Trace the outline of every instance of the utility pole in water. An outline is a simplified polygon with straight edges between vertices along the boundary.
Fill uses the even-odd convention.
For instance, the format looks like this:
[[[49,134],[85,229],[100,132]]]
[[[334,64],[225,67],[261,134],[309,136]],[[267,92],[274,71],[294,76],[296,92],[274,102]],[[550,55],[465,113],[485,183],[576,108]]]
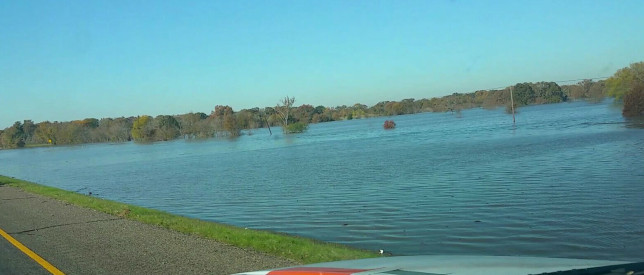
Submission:
[[[511,106],[513,118],[513,125],[515,125],[515,113],[514,109],[513,94],[513,88],[511,85],[510,89],[511,95]]]

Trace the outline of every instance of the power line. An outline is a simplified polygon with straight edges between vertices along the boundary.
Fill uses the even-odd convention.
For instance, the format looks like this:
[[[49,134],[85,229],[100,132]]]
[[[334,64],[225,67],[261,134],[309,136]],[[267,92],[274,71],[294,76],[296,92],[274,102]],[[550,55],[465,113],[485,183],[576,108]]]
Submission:
[[[556,82],[560,82],[564,83],[569,82],[576,82],[586,80],[595,80],[606,79],[610,77],[611,76],[605,76],[603,77],[585,78],[579,79],[567,80],[553,81]]]
[[[562,83],[577,82],[585,80],[600,80],[609,78],[611,76],[605,76],[601,77],[585,78],[566,80],[560,80],[550,81],[548,82]],[[492,90],[496,90],[503,89],[514,85],[509,85],[507,86],[503,86],[492,88],[485,89],[479,90],[478,91]]]

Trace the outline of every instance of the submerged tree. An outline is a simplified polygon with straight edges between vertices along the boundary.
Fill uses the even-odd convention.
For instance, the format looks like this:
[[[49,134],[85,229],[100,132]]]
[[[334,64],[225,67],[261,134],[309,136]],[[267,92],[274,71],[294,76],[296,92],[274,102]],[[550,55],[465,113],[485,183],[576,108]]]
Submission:
[[[284,130],[285,131],[286,131],[289,121],[292,106],[295,102],[295,98],[287,96],[282,99],[281,99],[279,104],[274,108],[276,112],[280,118],[280,123],[281,123]]]
[[[131,132],[132,138],[136,141],[147,141],[151,140],[154,135],[155,130],[152,125],[153,118],[149,116],[145,115],[139,117],[133,121],[133,124]]]
[[[632,63],[629,67],[623,68],[619,70],[612,76],[606,80],[606,87],[608,95],[620,100],[624,97],[635,84],[644,82],[644,62]]]
[[[171,140],[177,138],[180,134],[180,127],[179,123],[173,116],[167,115],[158,115],[154,120],[154,127],[156,130],[156,139],[166,141]]]
[[[609,95],[614,97],[618,100],[623,100],[624,105],[623,114],[626,117],[631,117],[644,115],[644,62],[632,63],[629,67],[623,68],[617,71],[613,76],[606,80],[606,86]]]
[[[275,114],[278,118],[279,124],[283,125],[282,126],[283,132],[287,134],[305,132],[308,128],[308,123],[312,120],[315,113],[315,108],[309,105],[303,105],[296,109],[292,108],[296,98],[287,96],[281,99],[279,104],[274,108]]]
[[[392,120],[386,120],[384,123],[383,128],[387,130],[390,129],[394,129],[396,127],[396,123]]]
[[[225,136],[235,137],[240,135],[240,131],[236,117],[232,107],[228,106],[217,105],[214,110],[211,114],[210,119],[214,120],[215,126],[215,131]]]
[[[623,100],[624,104],[622,113],[624,117],[629,117],[644,116],[644,82],[641,82],[634,85],[624,96]]]

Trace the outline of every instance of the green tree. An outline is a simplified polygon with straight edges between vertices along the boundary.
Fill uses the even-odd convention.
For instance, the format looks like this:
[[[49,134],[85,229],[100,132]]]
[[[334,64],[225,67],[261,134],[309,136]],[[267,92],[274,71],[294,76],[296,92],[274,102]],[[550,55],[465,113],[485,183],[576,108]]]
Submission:
[[[44,121],[37,124],[36,125],[37,127],[34,132],[35,140],[36,143],[46,143],[54,145],[56,144],[55,129],[54,124],[48,121]]]
[[[324,106],[320,105],[316,107],[315,106],[315,111],[313,116],[311,120],[311,122],[315,123],[332,121],[332,110],[329,110],[331,109]]]
[[[315,114],[315,109],[312,105],[304,104],[292,110],[293,114],[292,115],[295,121],[298,121],[303,122],[307,124],[311,122],[314,114]]]
[[[535,98],[535,93],[532,87],[529,83],[517,83],[513,88],[513,97],[516,104],[520,106],[527,105],[533,103]]]
[[[121,117],[116,119],[108,118],[104,118],[99,121],[99,126],[95,130],[94,136],[97,142],[123,142],[128,141],[132,139],[131,135],[131,131],[133,127],[133,122],[134,118],[127,118]]]
[[[207,125],[206,120],[209,117],[204,113],[191,113],[179,115],[177,119],[179,123],[180,129],[180,134],[185,138],[192,138],[203,137],[208,136],[209,129],[203,127]]]
[[[367,117],[366,109],[367,110],[366,106],[364,106],[364,109],[362,105],[358,106],[360,104],[356,104],[352,109],[353,109],[351,114],[353,119],[354,118],[359,119]]]
[[[314,112],[316,114],[320,114],[324,113],[324,112],[326,108],[325,106],[319,105],[320,106],[316,106]]]
[[[154,135],[154,129],[152,126],[152,121],[153,121],[152,117],[145,115],[137,117],[133,122],[131,133],[132,137],[135,141],[148,141],[152,139]]]
[[[557,83],[553,82],[538,82],[531,85],[533,90],[535,94],[535,103],[542,104],[546,104],[564,102],[567,100],[567,97],[562,90],[562,89]]]
[[[259,112],[259,108],[255,108],[251,109],[244,109],[240,111],[235,113],[235,117],[237,121],[237,127],[241,129],[251,129],[258,128],[262,123],[260,119]]]
[[[25,146],[25,137],[23,129],[23,124],[18,121],[16,121],[13,126],[5,129],[0,136],[1,141],[3,148],[19,148]]]
[[[95,118],[86,118],[79,122],[81,125],[82,126],[88,128],[97,128],[99,125],[99,120]]]
[[[624,105],[623,112],[623,116],[628,117],[639,116],[643,114],[644,106],[644,62],[640,62],[636,63],[633,63],[628,67],[623,68],[617,71],[613,76],[606,80],[606,87],[608,95],[614,97],[618,100],[623,100]]]
[[[177,138],[180,134],[179,128],[179,123],[173,116],[167,115],[160,115],[154,118],[155,139],[165,141],[171,140]]]
[[[415,100],[412,98],[408,98],[410,99],[403,99],[400,103],[402,106],[402,112],[405,114],[410,114],[417,113],[416,105],[414,104]]]
[[[400,115],[404,113],[404,107],[402,103],[393,101],[394,102],[388,102],[386,103],[384,108],[385,110],[385,114],[389,116],[394,115]]]
[[[56,141],[60,144],[79,144],[85,141],[85,134],[79,121],[73,121],[71,122],[65,122],[55,123],[54,125],[56,129]]]
[[[612,97],[616,98],[617,100],[621,100],[631,88],[637,83],[644,82],[644,62],[639,62],[637,63],[633,63],[628,67],[623,68],[619,70],[612,76],[606,80],[606,84],[607,94]]]
[[[23,131],[25,142],[26,144],[33,143],[34,141],[34,134],[37,127],[32,120],[24,120],[23,123]]]
[[[300,133],[305,132],[308,128],[308,124],[304,122],[298,121],[299,122],[292,123],[287,126],[286,134],[287,133],[291,134],[294,133]]]

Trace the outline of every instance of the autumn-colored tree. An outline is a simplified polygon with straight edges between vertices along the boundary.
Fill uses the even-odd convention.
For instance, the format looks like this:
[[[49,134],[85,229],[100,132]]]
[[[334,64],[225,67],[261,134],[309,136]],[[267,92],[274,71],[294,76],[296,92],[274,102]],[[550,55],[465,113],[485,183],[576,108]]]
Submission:
[[[396,127],[396,123],[392,120],[386,120],[384,123],[383,128],[387,130],[390,129],[394,129]]]
[[[237,124],[237,120],[235,116],[232,114],[228,114],[223,117],[223,130],[227,132],[228,132],[229,136],[234,137],[238,137],[241,133],[240,129]]]
[[[225,105],[216,105],[210,116],[213,118],[223,118],[223,116],[227,115],[231,115],[234,113],[232,107]]]
[[[256,108],[234,112],[231,106],[217,105],[208,117],[205,113],[195,113],[173,116],[159,116],[155,119],[147,116],[123,118],[104,118],[99,120],[92,118],[67,122],[42,122],[35,124],[29,119],[0,131],[0,145],[4,148],[14,148],[26,144],[50,143],[55,144],[67,144],[97,142],[120,142],[132,140],[169,140],[177,137],[177,124],[180,135],[189,138],[205,138],[215,136],[232,136],[239,135],[241,129],[279,125],[283,126],[284,132],[295,131],[290,129],[306,129],[305,124],[289,126],[298,122],[310,123],[362,118],[367,117],[406,114],[421,112],[440,112],[455,111],[475,107],[494,108],[505,105],[510,112],[510,90],[514,92],[515,109],[520,106],[531,104],[542,104],[560,102],[569,99],[584,99],[592,101],[600,101],[607,94],[624,103],[623,115],[628,117],[643,115],[644,62],[638,62],[619,70],[610,78],[604,81],[584,80],[576,84],[560,86],[553,82],[521,83],[499,90],[482,90],[471,93],[454,93],[441,97],[417,100],[410,98],[399,101],[382,101],[371,107],[362,104],[344,105],[333,107],[318,106],[314,108],[310,105],[305,104],[297,108],[292,107],[296,99],[288,96],[282,99],[276,107]]]
[[[235,137],[240,135],[240,127],[238,126],[234,111],[230,106],[217,105],[211,113],[210,118],[215,126],[215,132],[218,132],[218,135],[229,136]]]

